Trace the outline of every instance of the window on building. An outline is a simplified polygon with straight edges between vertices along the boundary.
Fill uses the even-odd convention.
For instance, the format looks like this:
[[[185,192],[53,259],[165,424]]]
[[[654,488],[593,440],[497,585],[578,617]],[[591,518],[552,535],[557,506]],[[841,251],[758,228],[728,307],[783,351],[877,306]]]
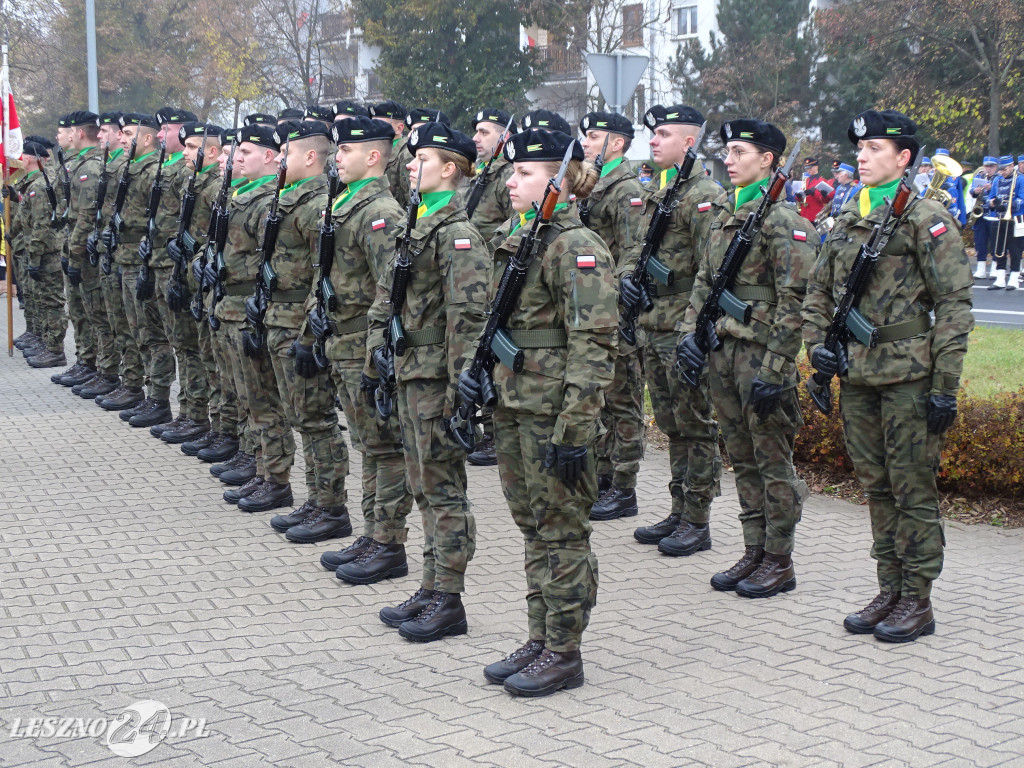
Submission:
[[[633,4],[622,7],[623,30],[623,36],[622,45],[628,47],[639,46],[643,45],[643,4]]]
[[[673,13],[675,32],[676,36],[689,36],[696,35],[698,31],[697,27],[698,19],[698,8],[695,4],[691,6],[682,6],[673,8]]]

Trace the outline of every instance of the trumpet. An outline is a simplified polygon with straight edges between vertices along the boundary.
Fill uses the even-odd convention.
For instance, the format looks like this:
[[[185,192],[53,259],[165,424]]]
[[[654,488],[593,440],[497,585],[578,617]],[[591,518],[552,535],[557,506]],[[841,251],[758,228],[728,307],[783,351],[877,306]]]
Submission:
[[[937,155],[932,158],[934,173],[924,193],[923,198],[932,199],[947,207],[953,202],[953,195],[941,188],[948,179],[956,178],[962,175],[963,169],[961,165],[950,157],[942,155]]]

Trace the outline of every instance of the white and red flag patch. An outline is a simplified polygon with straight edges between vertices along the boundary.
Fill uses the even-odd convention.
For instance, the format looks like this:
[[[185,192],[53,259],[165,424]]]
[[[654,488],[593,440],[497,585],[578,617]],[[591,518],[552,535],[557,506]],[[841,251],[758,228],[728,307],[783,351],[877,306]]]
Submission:
[[[805,242],[807,241],[807,235],[806,231],[800,230],[793,230],[793,238],[798,241]]]
[[[706,212],[712,208],[712,202],[708,201],[704,201],[706,202],[699,203],[697,207],[698,212]]]
[[[643,198],[635,197],[630,199],[630,206],[639,206],[643,205]]]
[[[376,231],[381,229],[385,227],[387,222],[382,218],[371,222],[371,227],[372,231]]]
[[[592,254],[577,255],[577,268],[596,268],[596,256]]]
[[[938,237],[948,231],[944,223],[940,222],[929,228],[929,232],[933,238]]]
[[[470,239],[466,238],[460,239],[454,239],[454,248],[457,250],[466,250],[471,248],[472,244]]]
[[[84,181],[88,180],[88,175],[83,174],[83,175],[80,176],[80,181]]]

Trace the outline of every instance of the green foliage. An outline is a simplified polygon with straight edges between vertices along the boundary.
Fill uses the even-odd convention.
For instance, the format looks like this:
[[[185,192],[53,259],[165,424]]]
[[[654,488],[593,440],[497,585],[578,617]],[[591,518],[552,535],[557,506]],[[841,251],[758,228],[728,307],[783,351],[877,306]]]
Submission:
[[[468,129],[471,116],[482,106],[503,106],[521,114],[526,104],[525,92],[540,81],[540,73],[531,66],[531,54],[520,50],[518,27],[522,18],[516,4],[499,0],[354,0],[352,7],[356,20],[363,29],[366,42],[380,48],[377,68],[383,92],[409,107],[420,106],[436,107],[447,113],[459,128]]]

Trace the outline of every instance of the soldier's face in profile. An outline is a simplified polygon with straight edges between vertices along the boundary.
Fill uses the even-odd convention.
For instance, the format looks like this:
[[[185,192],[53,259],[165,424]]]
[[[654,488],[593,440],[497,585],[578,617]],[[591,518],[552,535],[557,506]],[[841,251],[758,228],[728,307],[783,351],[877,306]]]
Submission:
[[[519,213],[525,213],[532,209],[533,203],[541,201],[549,178],[547,164],[543,162],[520,162],[514,164],[513,173],[506,183],[509,190],[510,201],[514,210]]]
[[[127,149],[130,146],[133,139],[138,133],[138,126],[128,125],[123,128],[120,133],[120,140],[123,147]]]
[[[418,150],[415,156],[406,166],[409,175],[411,188],[415,189],[421,165],[423,169],[420,189],[421,193],[445,190],[450,188],[450,181],[453,177],[456,170],[454,163],[443,161],[439,153],[434,149],[429,147]]]
[[[491,122],[482,121],[477,124],[473,139],[476,148],[478,160],[483,161],[489,160],[493,153],[495,147],[503,131],[502,128]]]
[[[650,143],[653,161],[661,168],[667,168],[675,164],[681,163],[689,147],[693,145],[698,129],[693,126],[687,126],[679,124],[666,124],[656,127]]]
[[[727,145],[725,159],[725,165],[731,181],[735,186],[746,186],[764,178],[770,171],[772,154],[749,142],[743,141],[730,141]]]
[[[868,186],[879,186],[898,179],[902,174],[903,170],[910,161],[910,151],[906,149],[900,151],[892,140],[884,139],[867,139],[859,141],[857,157],[859,176],[862,183]]]

